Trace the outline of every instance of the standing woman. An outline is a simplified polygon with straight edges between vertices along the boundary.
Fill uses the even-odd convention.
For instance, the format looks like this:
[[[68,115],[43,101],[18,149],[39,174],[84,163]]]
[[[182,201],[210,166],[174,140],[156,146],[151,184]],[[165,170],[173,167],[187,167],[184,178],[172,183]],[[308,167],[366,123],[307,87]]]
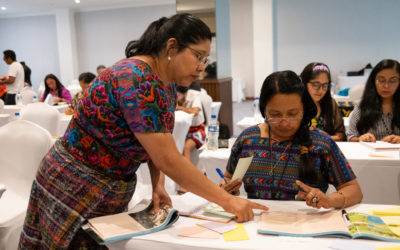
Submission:
[[[389,59],[385,59],[378,63],[373,69],[367,81],[361,102],[355,106],[350,116],[350,120],[349,127],[346,133],[349,141],[358,142],[356,141],[373,142],[380,140],[391,143],[400,143],[400,90],[399,86],[400,66],[398,61]]]
[[[210,49],[211,33],[208,27],[199,19],[189,14],[178,14],[168,18],[163,17],[151,23],[139,40],[129,42],[125,52],[127,57],[108,68],[95,80],[78,103],[72,120],[63,138],[58,140],[42,161],[32,187],[31,197],[19,245],[21,249],[57,248],[81,249],[85,248],[101,249],[80,227],[86,219],[125,211],[134,192],[136,183],[136,171],[142,162],[148,162],[152,182],[155,211],[159,209],[160,202],[171,205],[170,199],[164,188],[164,173],[189,191],[221,205],[224,209],[235,214],[238,221],[247,221],[253,218],[252,208],[269,209],[264,206],[230,195],[209,180],[177,150],[172,134],[176,99],[175,84],[187,86],[196,79],[204,69]]]
[[[336,141],[345,141],[345,131],[344,122],[335,100],[331,96],[330,92],[331,84],[331,77],[329,67],[322,63],[315,63],[315,62],[307,65],[303,70],[300,76],[317,108],[317,115],[312,120],[312,125],[326,132]]]
[[[307,205],[317,208],[341,208],[351,206],[360,202],[362,198],[361,190],[354,174],[347,161],[335,142],[330,136],[314,128],[309,129],[311,120],[316,114],[316,108],[300,78],[293,71],[282,71],[273,73],[266,78],[261,89],[259,107],[266,122],[248,128],[244,130],[233,145],[231,155],[226,168],[225,176],[227,180],[231,179],[240,158],[253,156],[253,159],[243,179],[243,184],[249,198],[281,200],[293,200],[297,197],[305,200]],[[224,186],[227,191],[236,193],[242,183],[236,180]],[[333,184],[338,192],[326,194],[328,184]]]
[[[56,76],[52,74],[48,74],[45,78],[44,80],[45,86],[45,90],[43,94],[40,99],[42,103],[46,98],[49,93],[53,96],[53,103],[56,104],[60,102],[66,102],[70,105],[72,100],[69,90],[68,90],[64,87]]]

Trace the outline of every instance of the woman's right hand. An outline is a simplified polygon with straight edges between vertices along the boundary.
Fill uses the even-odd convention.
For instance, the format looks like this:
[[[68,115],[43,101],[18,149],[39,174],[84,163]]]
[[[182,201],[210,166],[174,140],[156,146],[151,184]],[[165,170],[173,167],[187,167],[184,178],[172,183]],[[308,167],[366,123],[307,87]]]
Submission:
[[[359,137],[359,141],[362,142],[376,142],[376,139],[374,135],[370,133],[365,133],[367,134],[364,134]]]
[[[226,183],[221,180],[220,187],[222,187],[224,190],[233,195],[237,195],[236,196],[240,195],[240,188],[242,184],[242,180],[241,179],[237,179],[231,182],[227,183]]]
[[[222,206],[225,210],[226,211],[232,213],[236,215],[236,219],[235,220],[240,223],[242,222],[246,222],[253,219],[254,216],[253,209],[259,209],[267,211],[269,210],[269,208],[263,205],[235,196],[230,196],[230,198],[226,206]]]

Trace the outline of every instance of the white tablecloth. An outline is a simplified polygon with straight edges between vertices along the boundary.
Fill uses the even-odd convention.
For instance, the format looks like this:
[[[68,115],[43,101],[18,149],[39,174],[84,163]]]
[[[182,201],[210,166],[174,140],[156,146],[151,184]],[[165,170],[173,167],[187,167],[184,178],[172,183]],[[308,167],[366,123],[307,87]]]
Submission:
[[[317,250],[326,249],[330,249],[329,246],[336,240],[335,238],[289,237],[262,235],[257,233],[257,225],[259,214],[253,220],[244,224],[250,240],[226,242],[222,236],[218,239],[202,239],[179,237],[178,234],[183,227],[192,226],[203,221],[185,217],[180,217],[178,221],[169,228],[155,233],[136,237],[126,240],[113,243],[108,245],[110,250],[133,249],[149,250],[160,249],[171,249],[175,250],[182,249],[189,249],[191,250],[200,249],[283,249],[287,250],[298,249]],[[315,209],[306,206],[304,202],[298,201],[278,201],[256,200],[256,202],[261,203],[269,207],[271,211],[290,211],[301,212],[314,211]],[[366,245],[373,248],[397,246],[400,244],[380,241],[364,240],[358,239],[356,240],[349,240],[349,243]],[[376,205],[360,204],[347,209],[347,211],[354,211],[367,213],[371,209],[377,209],[390,207],[385,205]],[[172,199],[174,202],[175,198],[173,195]]]
[[[257,124],[265,122],[264,121],[264,120],[261,116],[256,118],[252,116],[250,117],[245,117],[236,123],[236,126],[240,128],[240,132],[249,127]]]
[[[394,151],[394,158],[382,158],[369,156],[373,151],[359,143],[353,142],[339,142],[338,145],[344,154],[357,177],[357,179],[364,194],[363,203],[384,204],[400,204],[400,160],[399,151]],[[215,168],[221,168],[224,172],[230,155],[230,150],[224,149],[220,149],[216,151],[204,150],[200,153],[198,166],[204,169],[208,177],[214,182],[219,184],[219,178],[216,172]],[[242,189],[240,194],[244,194],[244,190]]]

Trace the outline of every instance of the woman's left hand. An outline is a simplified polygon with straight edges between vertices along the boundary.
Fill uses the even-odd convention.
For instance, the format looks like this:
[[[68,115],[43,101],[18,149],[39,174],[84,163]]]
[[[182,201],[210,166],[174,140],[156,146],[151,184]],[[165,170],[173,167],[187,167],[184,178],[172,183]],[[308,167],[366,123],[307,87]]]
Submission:
[[[320,190],[321,189],[311,187],[305,184],[298,180],[296,180],[296,184],[304,191],[299,191],[298,194],[299,197],[305,200],[307,205],[318,209],[322,207],[325,208],[331,208],[332,206],[328,196]]]
[[[157,186],[153,191],[152,196],[154,207],[154,211],[156,214],[159,210],[160,206],[160,204],[165,204],[171,207],[172,207],[172,202],[169,195],[168,194],[163,186],[159,185],[157,185]]]

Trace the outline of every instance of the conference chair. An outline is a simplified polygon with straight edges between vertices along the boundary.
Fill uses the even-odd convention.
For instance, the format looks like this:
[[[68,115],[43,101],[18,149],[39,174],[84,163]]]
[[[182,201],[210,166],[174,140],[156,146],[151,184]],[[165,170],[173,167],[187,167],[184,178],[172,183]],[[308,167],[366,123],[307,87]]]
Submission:
[[[58,110],[46,103],[32,103],[25,106],[21,109],[21,119],[30,121],[35,123],[39,125],[49,131],[52,136],[58,136],[59,131],[58,129],[60,121],[60,114]]]

